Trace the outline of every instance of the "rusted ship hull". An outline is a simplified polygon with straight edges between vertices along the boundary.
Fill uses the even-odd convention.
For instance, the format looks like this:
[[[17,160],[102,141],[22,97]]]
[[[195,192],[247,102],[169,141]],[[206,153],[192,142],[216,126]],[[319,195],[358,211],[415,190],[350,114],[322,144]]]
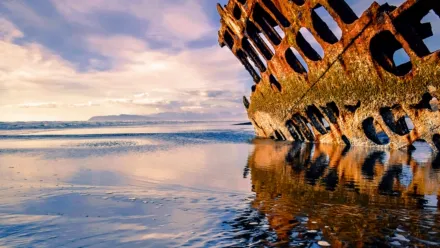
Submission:
[[[344,0],[231,0],[225,7],[218,5],[222,25],[219,34],[220,45],[229,47],[251,75],[255,83],[249,100],[244,96],[244,104],[258,136],[280,140],[389,147],[395,149],[407,147],[419,139],[423,139],[435,149],[440,149],[440,114],[438,100],[440,96],[440,51],[429,51],[423,40],[433,35],[430,23],[421,23],[422,18],[431,11],[440,16],[440,0],[409,0],[397,7],[375,3],[358,18]],[[325,8],[343,32],[339,40],[315,11],[319,7]],[[324,56],[319,55],[300,32],[302,28],[308,29],[324,52]],[[400,65],[395,62],[393,56],[395,52],[402,49],[408,55],[409,61]],[[307,63],[308,71],[299,61],[299,55]],[[299,54],[292,53],[292,49]]]

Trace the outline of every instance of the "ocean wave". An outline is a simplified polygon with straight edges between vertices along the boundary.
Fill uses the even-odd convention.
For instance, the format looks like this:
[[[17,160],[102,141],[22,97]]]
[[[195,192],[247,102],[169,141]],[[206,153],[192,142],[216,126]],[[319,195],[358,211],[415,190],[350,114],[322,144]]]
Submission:
[[[181,132],[167,133],[119,133],[97,134],[40,134],[31,135],[27,134],[19,135],[0,135],[0,140],[30,140],[53,139],[101,139],[112,138],[110,139],[119,138],[143,138],[164,140],[171,141],[175,141],[184,140],[188,141],[192,140],[205,141],[210,141],[232,143],[239,143],[248,142],[255,137],[251,131],[213,130],[208,131],[204,130],[204,131]]]
[[[88,148],[104,148],[123,147],[131,147],[136,146],[139,144],[137,142],[133,141],[119,141],[115,140],[117,141],[108,141],[96,142],[92,142],[73,144],[65,145],[65,147]]]

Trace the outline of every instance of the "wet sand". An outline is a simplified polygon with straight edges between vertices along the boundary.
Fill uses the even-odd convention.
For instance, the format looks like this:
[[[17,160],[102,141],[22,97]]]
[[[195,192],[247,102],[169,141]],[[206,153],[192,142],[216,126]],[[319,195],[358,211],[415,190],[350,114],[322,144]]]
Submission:
[[[374,151],[362,148],[347,150],[342,147],[295,145],[253,139],[252,126],[235,126],[230,123],[183,124],[96,128],[17,130],[0,132],[0,246],[13,247],[212,247],[275,246],[324,247],[330,243],[333,247],[418,245],[435,247],[440,244],[438,205],[439,159],[425,147],[412,154],[401,152]]]

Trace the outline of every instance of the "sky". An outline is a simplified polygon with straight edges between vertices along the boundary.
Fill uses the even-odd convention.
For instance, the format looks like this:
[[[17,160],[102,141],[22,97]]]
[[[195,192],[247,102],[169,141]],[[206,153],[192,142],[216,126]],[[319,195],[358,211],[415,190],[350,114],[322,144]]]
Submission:
[[[113,0],[0,0],[0,121],[59,121],[86,120],[93,116],[127,114],[146,115],[167,112],[188,112],[217,115],[221,118],[243,120],[247,117],[242,102],[242,96],[249,96],[252,80],[240,63],[228,49],[219,47],[217,33],[220,24],[216,3],[226,4],[227,0],[131,0],[127,1]],[[374,1],[366,0],[346,0],[357,13],[361,13]],[[390,0],[389,3],[400,4],[403,0]]]

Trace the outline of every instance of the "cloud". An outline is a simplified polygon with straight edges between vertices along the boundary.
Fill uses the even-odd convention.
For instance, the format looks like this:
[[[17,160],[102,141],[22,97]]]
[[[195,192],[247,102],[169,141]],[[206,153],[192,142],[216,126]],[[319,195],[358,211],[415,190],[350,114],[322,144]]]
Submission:
[[[79,24],[95,28],[98,24],[93,22],[93,16],[103,12],[113,13],[116,12],[134,16],[145,23],[145,37],[151,39],[164,42],[168,42],[178,47],[182,47],[183,44],[192,41],[197,40],[216,31],[214,27],[210,25],[209,20],[205,12],[202,8],[202,0],[139,0],[129,1],[109,0],[79,1],[74,2],[70,1],[62,1],[52,0],[52,2],[57,9],[68,21]]]
[[[148,114],[163,111],[184,111],[195,110],[201,112],[216,112],[222,107],[243,115],[244,110],[232,97],[240,98],[243,93],[250,91],[242,82],[251,81],[244,72],[242,66],[228,50],[219,48],[217,44],[202,47],[186,48],[175,50],[156,49],[149,39],[122,34],[110,34],[97,32],[81,35],[81,45],[87,52],[89,65],[81,71],[77,63],[63,57],[43,44],[35,41],[11,22],[3,17],[0,21],[1,38],[0,47],[0,56],[9,60],[0,60],[0,121],[23,120],[84,120],[96,115],[125,114]],[[198,1],[181,1],[183,5],[172,5],[159,1],[137,2],[142,5],[147,2],[157,11],[147,10],[163,19],[157,10],[163,7],[173,13],[168,18],[176,18],[177,23],[184,24],[180,19],[188,10],[193,10],[193,22],[202,23],[201,27],[185,25],[192,33],[187,35],[178,33],[177,26],[170,26],[171,19],[158,23],[151,23],[148,30],[164,24],[170,39],[173,35],[185,37],[179,41],[183,43],[202,37],[208,30],[217,29],[206,21],[207,17],[200,8]],[[82,1],[77,4],[56,1],[57,9],[71,22],[82,22],[93,21],[90,15],[97,14],[101,11],[113,11],[122,6],[121,10],[144,19],[154,20],[133,6],[132,2],[126,6],[118,1],[110,1],[104,5],[99,1]],[[226,88],[235,93],[224,93],[224,97],[217,99],[212,98]],[[182,11],[178,13],[176,6],[183,6]],[[15,38],[21,38],[20,44],[14,42]],[[201,91],[193,96],[187,93]]]
[[[19,38],[23,37],[23,33],[15,27],[15,25],[6,19],[0,17],[0,40],[3,41],[10,42],[17,38]]]
[[[0,7],[14,14],[15,17],[21,20],[23,20],[26,25],[31,27],[38,28],[46,27],[55,25],[54,24],[54,23],[47,19],[46,17],[39,15],[23,1],[1,1],[0,3]]]
[[[91,101],[83,103],[75,103],[71,104],[56,102],[28,102],[15,105],[9,105],[8,108],[31,109],[44,109],[48,110],[57,108],[65,110],[79,108],[83,110],[89,108],[104,107],[132,109],[150,109],[151,111],[143,113],[141,112],[135,114],[147,114],[165,112],[176,112],[174,113],[184,112],[204,114],[210,114],[209,116],[214,116],[212,114],[216,114],[224,112],[228,110],[232,116],[245,116],[242,110],[241,97],[241,93],[236,91],[220,90],[184,90],[180,91],[158,89],[134,95],[130,98],[113,98]]]
[[[19,108],[55,108],[59,105],[55,102],[49,102],[47,103],[26,103],[18,105]]]
[[[153,28],[153,32],[160,32],[160,30],[165,30],[170,33],[170,38],[174,40],[188,41],[192,41],[200,39],[212,32],[216,31],[213,27],[209,25],[209,21],[201,6],[200,1],[187,1],[182,4],[170,4],[165,11],[167,15],[162,15],[162,20],[158,25]]]
[[[106,36],[101,36],[96,35],[92,36],[86,37],[86,43],[89,49],[94,52],[111,58],[122,59],[127,60],[146,50],[146,42],[143,41],[134,37],[126,36],[122,35]]]
[[[100,103],[88,102],[86,103],[78,103],[69,105],[69,107],[78,108],[93,107],[101,106],[101,104]]]

